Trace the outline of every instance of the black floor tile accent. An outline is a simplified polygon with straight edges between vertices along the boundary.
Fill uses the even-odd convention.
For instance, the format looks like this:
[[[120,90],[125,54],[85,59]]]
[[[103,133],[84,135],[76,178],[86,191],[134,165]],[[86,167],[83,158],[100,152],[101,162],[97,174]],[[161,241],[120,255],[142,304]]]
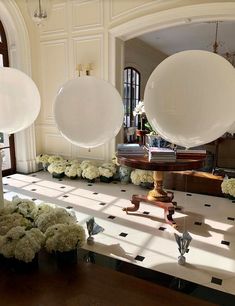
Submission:
[[[186,196],[192,196],[192,194],[188,193],[187,192]]]
[[[34,201],[38,200],[35,198],[30,199],[33,201]]]
[[[124,237],[125,237],[129,234],[123,232],[119,234],[119,236]]]
[[[117,184],[119,182],[113,181],[113,184]]]
[[[147,211],[145,211],[144,210],[143,214],[147,215],[151,213]]]
[[[12,177],[7,177],[5,178],[10,179]]]
[[[37,181],[33,181],[30,183],[34,184],[38,182]]]
[[[204,204],[204,206],[209,207],[211,207],[211,204]]]
[[[135,257],[135,260],[140,261],[142,262],[145,258],[145,257],[138,255]]]
[[[6,186],[9,184],[5,183],[2,185]]]
[[[88,182],[87,186],[93,186],[93,184],[89,183]]]
[[[58,181],[63,181],[63,179],[58,179]]]
[[[75,207],[71,206],[67,206],[66,209],[73,209]]]
[[[212,283],[219,285],[222,285],[222,279],[216,278],[217,277],[212,277],[211,282]]]
[[[159,230],[163,231],[167,228],[161,226],[160,228],[159,226]]]
[[[234,217],[227,217],[227,221],[228,220],[234,221],[235,219]]]
[[[30,176],[35,177],[38,175],[34,174]]]
[[[230,242],[228,241],[222,240],[221,243],[222,244],[229,246],[230,244]]]
[[[96,192],[93,192],[94,195],[98,195],[100,193]]]
[[[3,195],[4,194],[8,193],[8,191],[3,191]]]
[[[64,186],[59,187],[62,189],[67,188]]]
[[[68,198],[70,196],[66,195],[63,195],[64,198]]]
[[[31,189],[31,191],[36,191],[38,189]]]
[[[115,219],[116,217],[111,215],[107,217],[110,219]]]
[[[100,201],[99,205],[103,206],[107,204],[105,202],[101,202]]]
[[[122,189],[121,192],[126,192],[126,190],[124,189]]]
[[[196,225],[197,225],[201,226],[202,224],[202,222],[199,222],[197,221],[193,223]]]

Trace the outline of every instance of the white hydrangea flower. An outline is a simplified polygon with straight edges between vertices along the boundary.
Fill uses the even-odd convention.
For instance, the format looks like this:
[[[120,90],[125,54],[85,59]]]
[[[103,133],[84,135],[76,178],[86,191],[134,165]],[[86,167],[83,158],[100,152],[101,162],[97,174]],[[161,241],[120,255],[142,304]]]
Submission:
[[[15,213],[12,213],[0,216],[0,235],[4,235],[8,233],[8,231],[17,226],[27,227],[28,228],[32,227],[32,222],[24,217],[24,216],[18,213],[14,212]]]
[[[68,177],[76,177],[77,175],[77,166],[78,165],[74,164],[70,166],[67,166],[65,169],[65,175]]]
[[[25,217],[34,219],[33,218],[33,214],[37,208],[36,204],[31,200],[27,199],[22,199],[17,196],[14,196],[12,202],[16,206],[16,210],[15,211],[23,215]]]
[[[76,223],[76,218],[63,208],[56,208],[51,211],[46,213],[40,214],[35,221],[36,226],[44,233],[50,226],[57,224],[67,224]]]
[[[79,167],[77,169],[77,177],[80,178],[81,178],[82,174],[82,169],[83,168]]]
[[[110,169],[102,167],[100,167],[98,168],[100,176],[103,176],[109,178],[113,176],[113,173]]]
[[[65,172],[66,166],[66,161],[59,161],[51,163],[48,167],[48,171],[50,174],[55,173],[60,174]]]
[[[45,246],[47,251],[50,252],[56,251],[63,252],[73,250],[83,245],[85,241],[85,231],[81,225],[77,224],[57,224],[48,228],[45,234],[46,238]]]
[[[50,163],[48,161],[50,156],[46,154],[41,154],[37,156],[36,159],[36,163],[40,163],[45,164]]]
[[[101,166],[101,167],[109,169],[114,175],[116,172],[116,167],[114,163],[103,163]]]
[[[139,101],[139,102],[136,106],[133,112],[133,116],[139,115],[143,115],[145,114],[144,103],[143,101]]]
[[[94,166],[94,163],[92,161],[88,160],[85,160],[81,162],[80,166],[82,170],[82,171],[89,166]]]
[[[228,194],[234,197],[235,197],[235,178],[230,178],[232,179],[225,178],[227,179],[224,179],[221,185],[222,192],[225,194]]]
[[[62,162],[64,160],[63,157],[55,155],[51,155],[50,157],[49,155],[48,162],[50,164],[56,162]]]
[[[131,179],[132,183],[136,185],[140,185],[140,183],[144,183],[148,182],[149,183],[153,183],[153,172],[148,170],[135,169],[135,170],[131,172]]]
[[[98,167],[93,165],[91,165],[87,167],[83,170],[82,174],[82,178],[83,177],[87,179],[90,179],[91,180],[96,178],[100,176]]]

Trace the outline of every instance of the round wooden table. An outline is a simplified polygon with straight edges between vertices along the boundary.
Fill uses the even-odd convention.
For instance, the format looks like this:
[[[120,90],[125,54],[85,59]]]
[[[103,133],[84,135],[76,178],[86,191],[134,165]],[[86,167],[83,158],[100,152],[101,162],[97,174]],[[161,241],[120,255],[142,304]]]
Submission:
[[[167,162],[149,161],[147,156],[132,156],[118,155],[117,157],[119,164],[127,166],[132,168],[145,170],[149,170],[153,171],[154,186],[153,190],[149,191],[148,195],[133,195],[131,202],[135,206],[123,208],[126,212],[133,211],[137,211],[139,208],[140,202],[145,202],[153,204],[164,209],[164,215],[166,222],[174,226],[175,228],[176,224],[172,216],[174,213],[177,203],[172,201],[174,197],[174,193],[164,191],[163,187],[164,171],[178,171],[199,169],[203,167],[206,158],[196,155],[191,154],[190,159],[177,158],[175,162]]]

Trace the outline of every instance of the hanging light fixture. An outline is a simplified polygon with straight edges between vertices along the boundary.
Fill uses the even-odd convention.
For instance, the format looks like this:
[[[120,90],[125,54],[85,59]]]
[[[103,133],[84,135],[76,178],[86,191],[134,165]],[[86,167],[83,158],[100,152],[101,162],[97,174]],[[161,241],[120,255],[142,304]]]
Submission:
[[[218,41],[218,35],[219,21],[216,21],[215,24],[216,25],[215,30],[215,39],[213,45],[213,52],[220,55],[227,59],[234,67],[235,65],[235,52],[231,52],[233,53],[226,51],[228,52],[223,52],[220,54],[219,54],[218,49],[218,48],[223,45]]]
[[[39,26],[41,26],[47,20],[51,10],[51,0],[27,0],[28,9],[31,17],[34,22]]]

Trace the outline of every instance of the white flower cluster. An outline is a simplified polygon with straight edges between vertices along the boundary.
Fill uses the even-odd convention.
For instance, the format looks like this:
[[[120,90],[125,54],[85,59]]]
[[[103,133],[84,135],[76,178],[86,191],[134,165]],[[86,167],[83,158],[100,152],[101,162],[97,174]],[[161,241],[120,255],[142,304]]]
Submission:
[[[50,164],[56,162],[60,162],[64,161],[63,157],[62,157],[58,155],[51,155],[50,157],[49,155],[48,162]]]
[[[65,175],[68,177],[73,178],[77,177],[77,169],[80,168],[78,163],[78,165],[76,164],[71,164],[73,165],[66,166],[65,171]]]
[[[152,171],[136,169],[131,172],[131,179],[132,183],[136,185],[140,185],[140,183],[153,183],[153,173]]]
[[[235,178],[229,178],[231,179],[225,178],[222,183],[221,186],[222,191],[224,194],[228,194],[234,197],[235,197]]]
[[[82,177],[87,179],[92,180],[100,176],[99,170],[97,166],[91,165],[87,166],[82,172]]]
[[[133,116],[140,115],[145,115],[144,103],[143,101],[139,101],[139,102],[136,106],[133,112]]]
[[[48,167],[48,171],[50,174],[54,173],[59,174],[64,173],[66,168],[66,161],[58,161],[51,163]]]
[[[108,178],[113,177],[113,176],[116,172],[116,166],[112,163],[104,163],[98,168],[99,170],[100,177],[101,176],[103,176]]]
[[[83,228],[83,227],[78,224],[56,224],[56,225],[49,227],[45,233],[46,239],[46,241],[45,246],[47,251],[51,253],[51,252],[56,251],[63,252],[73,250],[83,245],[85,241],[85,232]]]
[[[85,160],[81,162],[80,166],[82,170],[82,171],[88,167],[90,166],[94,166],[94,163],[92,161],[88,160]]]
[[[19,260],[26,262],[31,262],[39,251],[44,243],[45,237],[43,233],[39,229],[35,228],[28,230],[21,226],[16,226],[8,231],[4,236],[0,236],[0,253],[4,256],[8,258],[14,257]]]
[[[46,247],[49,251],[53,250],[64,251],[75,249],[83,244],[85,240],[85,231],[80,225],[76,224],[77,220],[74,211],[63,209],[65,208],[60,208],[50,203],[46,203],[37,205],[34,202],[27,199],[21,199],[18,197],[14,197],[12,201],[4,201],[4,206],[0,211],[0,254],[8,258],[15,258],[27,263],[33,260],[35,256],[46,243]]]
[[[58,224],[67,224],[76,223],[76,218],[63,208],[59,208],[59,207],[45,213],[41,213],[35,220],[35,223],[38,228],[44,233],[49,227]]]
[[[45,164],[49,163],[48,160],[50,156],[46,154],[41,154],[36,157],[36,162],[39,163]]]

